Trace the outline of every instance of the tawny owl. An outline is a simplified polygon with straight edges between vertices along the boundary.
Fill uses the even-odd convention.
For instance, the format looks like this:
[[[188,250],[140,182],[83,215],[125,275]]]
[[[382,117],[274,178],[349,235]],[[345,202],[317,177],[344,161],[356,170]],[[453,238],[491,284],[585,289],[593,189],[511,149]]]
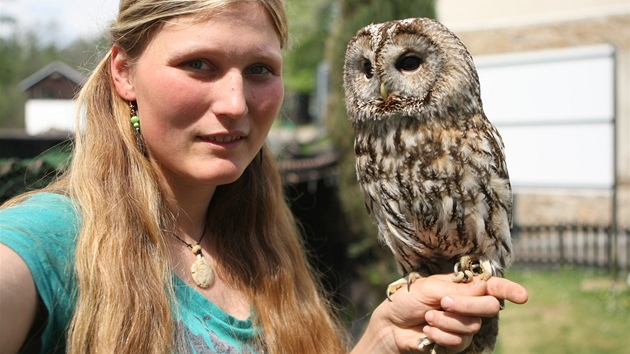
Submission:
[[[491,275],[500,276],[511,261],[511,240],[510,236],[512,197],[502,139],[483,112],[478,76],[471,56],[461,41],[443,25],[431,19],[417,18],[370,25],[360,30],[348,45],[344,64],[344,84],[347,112],[356,134],[355,145],[357,175],[368,211],[376,221],[381,239],[392,250],[400,270],[406,277],[388,287],[388,296],[417,277],[456,271],[453,281],[469,281],[473,275],[486,279]],[[498,317],[483,320],[483,324],[466,353],[492,353],[498,332]],[[420,344],[421,348],[431,343],[425,339]]]

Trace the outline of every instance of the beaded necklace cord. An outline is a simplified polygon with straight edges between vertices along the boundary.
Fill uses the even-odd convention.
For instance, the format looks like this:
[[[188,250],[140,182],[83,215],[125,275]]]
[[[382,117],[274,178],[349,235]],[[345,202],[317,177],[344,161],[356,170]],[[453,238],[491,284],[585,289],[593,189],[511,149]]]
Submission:
[[[191,267],[192,278],[196,285],[204,289],[209,287],[212,283],[214,279],[214,272],[211,265],[207,259],[203,257],[202,249],[200,244],[206,234],[207,220],[202,235],[195,245],[186,242],[175,233],[171,231],[171,234],[188,247],[197,258],[193,263]]]

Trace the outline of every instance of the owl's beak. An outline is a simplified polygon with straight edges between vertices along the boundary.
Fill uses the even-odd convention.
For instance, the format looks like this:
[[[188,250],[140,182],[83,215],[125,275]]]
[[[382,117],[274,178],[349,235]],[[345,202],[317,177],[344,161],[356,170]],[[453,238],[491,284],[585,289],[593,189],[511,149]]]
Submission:
[[[381,83],[380,87],[380,91],[381,97],[382,97],[385,102],[389,96],[389,92],[385,85],[385,83]]]

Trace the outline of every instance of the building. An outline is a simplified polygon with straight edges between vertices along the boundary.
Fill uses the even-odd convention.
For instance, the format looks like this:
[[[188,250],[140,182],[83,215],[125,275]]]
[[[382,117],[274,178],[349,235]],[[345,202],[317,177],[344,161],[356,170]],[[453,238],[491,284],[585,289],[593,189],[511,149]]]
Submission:
[[[630,226],[630,3],[626,0],[533,0],[524,2],[497,0],[438,0],[436,4],[438,19],[458,35],[472,54],[479,70],[482,95],[486,112],[504,137],[509,168],[512,174],[515,194],[515,221],[520,225],[568,223],[616,224],[626,227]]]
[[[28,97],[25,108],[25,127],[28,135],[54,134],[65,134],[74,131],[76,105],[74,99],[76,93],[80,90],[86,79],[81,73],[61,62],[55,61],[26,78],[20,84],[20,88],[28,93]]]

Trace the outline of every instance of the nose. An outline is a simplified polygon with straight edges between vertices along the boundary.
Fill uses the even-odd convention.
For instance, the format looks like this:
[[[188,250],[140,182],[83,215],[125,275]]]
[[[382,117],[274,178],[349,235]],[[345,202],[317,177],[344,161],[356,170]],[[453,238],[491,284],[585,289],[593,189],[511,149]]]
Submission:
[[[241,72],[237,70],[230,70],[223,75],[217,82],[216,90],[214,90],[214,96],[213,110],[216,116],[222,116],[237,119],[241,118],[248,113],[248,109],[245,88],[245,84],[243,76]]]

